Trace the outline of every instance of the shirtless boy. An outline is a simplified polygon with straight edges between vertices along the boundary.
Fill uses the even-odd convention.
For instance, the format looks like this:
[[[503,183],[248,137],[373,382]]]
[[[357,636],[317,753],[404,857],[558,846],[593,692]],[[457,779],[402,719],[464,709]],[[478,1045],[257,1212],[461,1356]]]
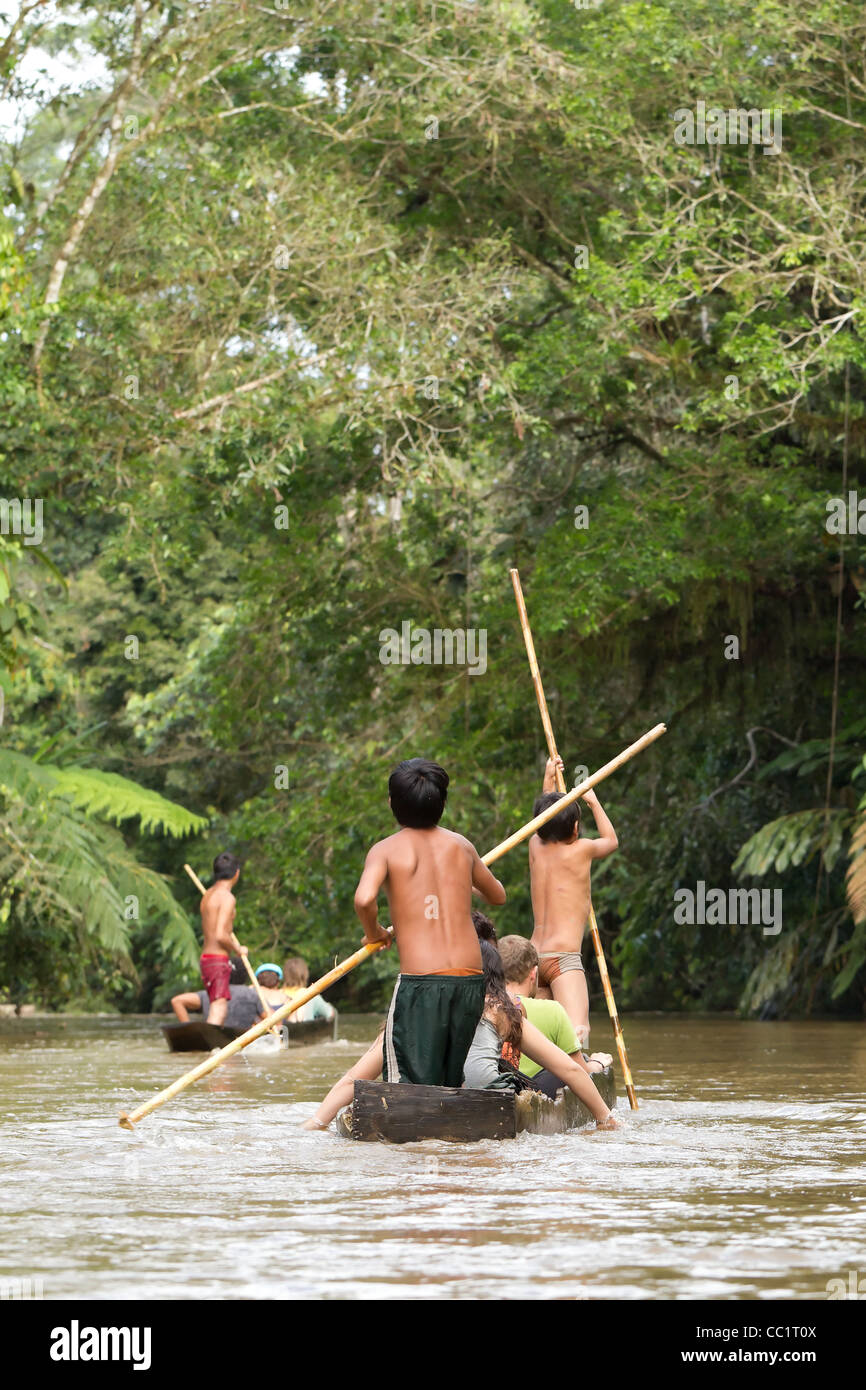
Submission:
[[[482,862],[473,844],[461,835],[438,826],[447,798],[448,775],[440,765],[417,757],[398,764],[389,778],[389,805],[402,829],[371,847],[355,895],[355,907],[368,941],[390,944],[393,936],[378,923],[377,896],[383,888],[387,896],[401,966],[389,1010],[385,1035],[385,1081],[460,1087],[463,1079],[463,1065],[484,1006],[484,980],[478,938],[471,918],[473,888],[491,906],[505,903],[505,889]]]
[[[229,986],[231,974],[230,952],[246,956],[247,948],[241,947],[234,936],[233,929],[236,901],[232,891],[240,876],[240,860],[230,852],[222,852],[215,858],[213,866],[214,882],[204,893],[201,900],[201,913],[203,936],[203,950],[200,961],[201,976],[208,994],[209,1006],[206,1021],[219,1026],[224,1023],[231,995]]]
[[[580,812],[578,804],[573,802],[532,836],[529,843],[531,890],[535,926],[531,939],[539,954],[538,997],[554,997],[567,1011],[582,1046],[587,1044],[589,1032],[589,1002],[581,950],[591,902],[591,862],[607,857],[618,848],[618,839],[613,826],[592,789],[582,798],[592,811],[600,837],[596,839],[580,838]],[[557,763],[562,769],[562,759],[547,761],[542,795],[536,799],[533,815],[540,815],[564,795],[555,790]]]

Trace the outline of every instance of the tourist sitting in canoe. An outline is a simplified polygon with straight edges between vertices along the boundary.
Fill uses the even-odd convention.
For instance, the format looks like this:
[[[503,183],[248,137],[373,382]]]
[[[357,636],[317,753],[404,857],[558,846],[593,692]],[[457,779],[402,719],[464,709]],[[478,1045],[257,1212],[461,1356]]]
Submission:
[[[507,991],[518,1006],[522,1005],[526,1018],[551,1042],[590,1074],[601,1071],[612,1062],[611,1054],[595,1053],[585,1060],[579,1049],[574,1027],[565,1010],[555,999],[537,999],[538,955],[530,940],[518,935],[503,937],[498,945]],[[519,1072],[531,1080],[534,1088],[553,1098],[565,1083],[553,1072],[521,1052],[516,1063]]]
[[[294,957],[286,960],[283,967],[284,989],[287,999],[293,999],[306,990],[309,984],[309,967],[302,957]],[[333,1005],[324,999],[321,995],[318,995],[290,1015],[293,1022],[307,1022],[319,1019],[333,1020],[337,1012]]]
[[[593,789],[581,798],[591,810],[599,833],[596,839],[580,837],[580,807],[573,802],[541,827],[529,840],[529,859],[532,903],[535,924],[531,939],[539,954],[539,997],[553,997],[565,1007],[583,1046],[589,1041],[589,1001],[581,950],[591,906],[591,863],[610,855],[618,848],[618,838]],[[562,758],[547,760],[542,793],[535,801],[533,815],[540,815],[564,795],[556,789],[556,771],[563,769]]]
[[[248,978],[242,960],[236,959],[231,962],[229,987],[230,997],[223,1027],[244,1032],[263,1017],[257,993],[253,987],[243,982]],[[197,992],[183,992],[172,997],[171,1006],[179,1022],[183,1024],[190,1022],[189,1014],[201,1012],[206,1016],[209,1008],[208,991],[202,990]]]
[[[401,971],[393,992],[385,1033],[385,1081],[456,1087],[462,1082],[463,1064],[484,1005],[484,983],[478,941],[471,918],[473,888],[488,904],[504,904],[506,890],[482,862],[473,844],[466,837],[438,826],[446,803],[449,777],[441,765],[416,757],[400,763],[391,774],[388,786],[390,807],[401,829],[370,848],[355,896],[355,907],[368,942],[389,945],[396,939]],[[388,898],[394,935],[378,923],[377,899],[383,889]]]
[[[263,963],[256,968],[255,975],[265,1001],[273,1012],[289,1001],[288,993],[280,987],[283,981],[283,970],[279,965],[272,963]]]
[[[247,955],[247,948],[240,946],[233,932],[236,901],[231,889],[236,885],[240,874],[240,860],[231,852],[223,852],[216,856],[213,866],[214,882],[203,894],[200,907],[203,936],[203,947],[200,963],[202,980],[208,995],[209,1005],[206,1021],[217,1026],[224,1026],[230,997],[229,983],[231,973],[230,952]]]
[[[507,1044],[514,1056],[524,1055],[550,1071],[584,1103],[601,1128],[617,1128],[617,1123],[592,1081],[585,1066],[578,1063],[553,1043],[525,1017],[524,1011],[508,993],[501,959],[497,950],[487,942],[481,942],[481,951],[485,974],[485,1000],[484,1011],[466,1059],[464,1084],[471,1089],[520,1090],[519,1078],[500,1067],[503,1044]]]

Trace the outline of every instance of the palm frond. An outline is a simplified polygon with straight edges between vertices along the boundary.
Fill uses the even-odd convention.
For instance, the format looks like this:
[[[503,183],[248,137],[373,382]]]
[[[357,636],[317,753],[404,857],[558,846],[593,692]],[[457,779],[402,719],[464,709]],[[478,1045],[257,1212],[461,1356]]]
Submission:
[[[95,799],[69,796],[69,785],[57,776],[58,771],[20,755],[0,752],[0,884],[7,899],[11,897],[31,919],[61,922],[84,950],[98,949],[129,965],[130,934],[136,923],[158,923],[167,952],[185,969],[194,964],[197,955],[196,940],[190,920],[175,900],[164,877],[139,863],[116,828],[87,818]],[[158,797],[164,806],[196,821],[201,819]],[[157,810],[161,826],[166,824],[162,807]],[[184,822],[175,817],[172,833]],[[96,797],[95,805],[103,810],[104,802]],[[125,788],[144,791],[127,782]],[[131,801],[121,802],[128,811]],[[141,814],[141,798],[136,813]]]
[[[62,767],[37,762],[25,755],[0,749],[0,787],[4,784],[26,797],[36,785],[46,795],[65,798],[89,817],[97,817],[118,823],[139,816],[144,832],[160,831],[177,838],[207,828],[207,819],[193,813],[157,793],[117,774],[74,766]]]
[[[846,832],[850,826],[851,816],[847,810],[833,809],[826,817],[822,808],[792,813],[767,823],[751,836],[742,846],[732,867],[733,872],[742,876],[760,877],[772,870],[779,874],[791,867],[798,867],[819,852],[822,854],[825,868],[829,872],[833,869],[841,853]]]

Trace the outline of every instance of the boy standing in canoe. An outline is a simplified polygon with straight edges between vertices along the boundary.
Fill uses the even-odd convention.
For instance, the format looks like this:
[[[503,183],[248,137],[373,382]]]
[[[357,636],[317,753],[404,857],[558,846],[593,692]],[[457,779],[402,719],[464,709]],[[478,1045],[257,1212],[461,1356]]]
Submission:
[[[378,923],[377,900],[380,889],[387,894],[401,966],[389,1010],[385,1035],[385,1081],[459,1087],[463,1080],[463,1065],[484,1006],[484,978],[477,935],[471,917],[473,888],[491,905],[502,905],[506,897],[504,888],[482,862],[474,846],[467,838],[438,826],[447,799],[448,775],[440,765],[417,757],[400,763],[389,778],[389,805],[402,829],[371,847],[355,895],[355,907],[368,941],[390,943],[393,936]]]
[[[222,852],[215,858],[213,866],[214,882],[204,893],[201,900],[201,913],[203,937],[203,949],[200,961],[201,976],[208,995],[209,1004],[207,1022],[220,1026],[224,1024],[230,998],[231,963],[229,958],[230,952],[247,956],[247,948],[239,945],[233,933],[236,900],[231,890],[237,883],[240,872],[240,860],[229,852]]]
[[[529,840],[529,858],[534,927],[531,940],[538,953],[538,998],[552,997],[564,1006],[584,1047],[589,1037],[589,1001],[581,951],[591,903],[591,862],[610,856],[618,847],[618,838],[593,789],[582,798],[592,811],[599,837],[595,839],[580,838],[580,808],[574,802],[540,828]],[[562,759],[547,761],[542,795],[537,797],[532,814],[540,815],[564,795],[555,790],[557,765],[562,769]]]

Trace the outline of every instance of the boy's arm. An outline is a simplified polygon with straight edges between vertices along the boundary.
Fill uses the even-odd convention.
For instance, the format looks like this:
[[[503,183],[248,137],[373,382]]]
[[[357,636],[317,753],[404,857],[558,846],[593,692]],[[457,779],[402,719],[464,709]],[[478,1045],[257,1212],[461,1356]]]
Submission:
[[[381,844],[373,845],[366,858],[364,868],[355,893],[354,902],[355,911],[361,922],[366,940],[371,943],[383,943],[390,947],[393,941],[393,934],[382,927],[378,922],[377,898],[387,876],[387,856]]]
[[[558,755],[556,759],[548,758],[545,769],[542,792],[545,793],[552,792],[558,790],[556,774],[558,770],[564,774],[564,764],[562,759]]]
[[[591,859],[601,859],[610,855],[618,848],[619,842],[616,832],[609,818],[604,811],[593,789],[591,789],[582,799],[591,809],[599,835],[597,839],[583,841],[589,846]]]
[[[502,884],[482,861],[474,847],[470,845],[473,856],[472,886],[489,905],[496,906],[504,904],[506,900],[506,892]]]

